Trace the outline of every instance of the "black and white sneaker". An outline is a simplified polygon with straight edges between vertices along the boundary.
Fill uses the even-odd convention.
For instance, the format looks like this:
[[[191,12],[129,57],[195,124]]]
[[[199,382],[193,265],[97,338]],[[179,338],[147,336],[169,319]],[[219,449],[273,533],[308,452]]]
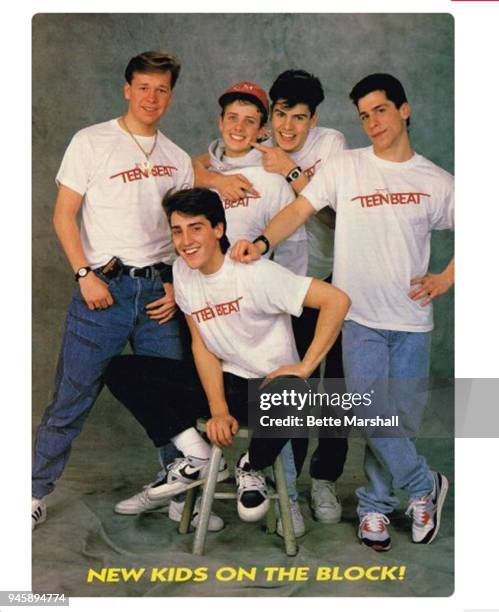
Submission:
[[[173,463],[167,466],[168,472],[166,476],[163,480],[156,483],[145,492],[146,496],[152,501],[158,501],[167,499],[202,483],[205,477],[207,469],[209,463],[209,459],[203,459],[190,456],[176,459]],[[220,482],[229,477],[229,472],[224,458],[222,457],[219,468],[217,482]]]
[[[32,530],[34,530],[36,526],[42,523],[46,520],[46,505],[43,499],[39,499],[32,497],[32,515],[31,513],[32,520]]]
[[[412,526],[412,540],[414,543],[427,544],[432,542],[435,538],[440,528],[442,508],[448,491],[448,480],[444,475],[438,472],[432,472],[434,483],[433,489],[430,493],[423,497],[410,499],[409,505],[406,514],[412,517],[413,521]]]
[[[248,452],[242,455],[237,464],[235,473],[237,486],[237,509],[240,519],[246,522],[255,522],[264,517],[269,508],[270,501],[268,495],[265,478],[262,472],[250,469]]]
[[[173,498],[170,503],[168,516],[171,520],[179,523],[181,520],[184,507],[185,501],[178,498]],[[222,530],[224,527],[224,522],[222,518],[211,512],[208,524],[208,532],[216,532]],[[200,513],[201,497],[198,496],[194,507],[190,526],[196,529],[199,523]]]

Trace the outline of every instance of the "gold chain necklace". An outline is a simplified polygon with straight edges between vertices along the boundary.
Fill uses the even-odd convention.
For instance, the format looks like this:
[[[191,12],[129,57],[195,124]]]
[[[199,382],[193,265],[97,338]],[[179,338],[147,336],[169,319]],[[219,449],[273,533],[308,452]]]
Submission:
[[[152,147],[148,153],[143,147],[142,147],[140,143],[135,137],[129,128],[125,121],[124,117],[121,117],[122,122],[127,132],[144,155],[147,161],[141,164],[141,169],[147,174],[151,172],[154,166],[150,161],[150,157],[155,149],[157,142],[157,129],[154,136],[154,141]]]

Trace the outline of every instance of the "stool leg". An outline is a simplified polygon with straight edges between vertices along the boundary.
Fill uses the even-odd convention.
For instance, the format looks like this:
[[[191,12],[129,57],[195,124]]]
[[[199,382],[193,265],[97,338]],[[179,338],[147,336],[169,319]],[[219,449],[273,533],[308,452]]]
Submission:
[[[266,529],[268,534],[275,534],[277,526],[277,521],[275,509],[275,499],[272,499],[270,504],[269,509],[266,515]]]
[[[295,556],[298,550],[292,521],[290,504],[284,470],[280,454],[274,464],[274,472],[277,491],[279,499],[280,513],[283,531],[283,537],[285,545],[286,554],[289,556]]]
[[[178,530],[179,534],[188,534],[193,513],[195,500],[198,492],[196,488],[192,488],[186,492],[184,506]]]
[[[208,527],[209,520],[211,512],[217,480],[220,462],[222,457],[222,449],[213,445],[209,463],[200,506],[199,523],[196,529],[193,548],[193,554],[200,555],[204,555],[204,548]]]

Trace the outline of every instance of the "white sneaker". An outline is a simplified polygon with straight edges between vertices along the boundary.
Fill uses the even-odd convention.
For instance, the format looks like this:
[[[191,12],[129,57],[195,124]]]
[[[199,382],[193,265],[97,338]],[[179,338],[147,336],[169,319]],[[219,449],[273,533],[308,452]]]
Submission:
[[[32,521],[32,530],[34,530],[36,526],[42,523],[46,520],[46,505],[43,499],[39,499],[32,497],[32,515],[31,513]]]
[[[169,500],[152,501],[149,497],[146,492],[158,482],[157,480],[156,482],[150,483],[144,486],[142,491],[132,496],[117,503],[114,508],[115,513],[126,515],[134,515],[142,513],[161,509],[165,510],[168,506]]]
[[[411,499],[406,514],[413,517],[412,530],[412,539],[414,543],[419,543],[424,544],[431,543],[435,538],[440,527],[440,522],[442,508],[448,491],[448,480],[444,475],[438,472],[431,472],[434,479],[434,484],[432,492],[427,495],[420,498]]]
[[[248,451],[239,458],[235,472],[237,487],[237,509],[240,519],[246,522],[255,522],[263,518],[269,509],[270,502],[268,495],[265,478],[262,472],[250,469]]]
[[[298,501],[294,501],[290,500],[290,504],[292,523],[295,537],[300,537],[304,535],[306,531],[306,529],[304,521]],[[277,527],[277,532],[279,536],[283,537],[283,530],[282,521],[280,517],[280,512],[279,505],[276,501],[276,515],[278,516]]]
[[[332,524],[340,522],[342,514],[342,505],[337,495],[335,482],[327,480],[316,479],[312,478],[311,497],[311,507],[314,518],[321,523]]]
[[[175,522],[180,522],[185,503],[185,501],[177,501],[173,498],[170,503],[168,517]],[[208,531],[213,532],[217,532],[223,529],[224,525],[223,519],[214,513],[211,513],[208,524]],[[199,523],[201,497],[198,497],[196,501],[190,525],[196,529]]]
[[[382,552],[390,550],[391,546],[391,539],[387,527],[390,523],[389,519],[382,513],[374,512],[369,512],[362,516],[358,531],[358,536],[362,543],[378,552]]]
[[[153,501],[164,501],[202,483],[205,477],[209,463],[209,459],[202,459],[189,456],[176,459],[173,463],[167,466],[168,471],[166,476],[163,480],[146,490],[146,496]],[[222,457],[216,482],[220,482],[229,477],[229,471],[225,459]]]

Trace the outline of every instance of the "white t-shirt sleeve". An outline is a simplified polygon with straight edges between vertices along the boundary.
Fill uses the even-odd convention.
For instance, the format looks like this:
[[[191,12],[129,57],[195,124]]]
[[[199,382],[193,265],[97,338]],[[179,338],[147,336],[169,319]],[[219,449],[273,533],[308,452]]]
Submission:
[[[89,139],[84,133],[78,132],[71,141],[65,153],[56,177],[56,181],[58,185],[64,185],[83,196],[86,192],[92,175],[92,160],[94,157]]]
[[[435,206],[431,209],[430,218],[431,228],[435,230],[452,229],[454,228],[454,180],[452,176],[448,175],[445,182],[440,196]]]
[[[260,260],[249,265],[251,270],[250,281],[252,287],[258,287],[255,296],[255,302],[262,313],[273,314],[285,313],[295,316],[301,316],[304,300],[313,278],[297,275],[274,262],[266,260]]]
[[[181,176],[179,176],[177,188],[178,190],[192,188],[194,185],[194,176],[192,162],[188,156],[184,164],[183,168],[183,172]]]
[[[341,132],[337,132],[334,138],[327,139],[327,144],[328,146],[324,154],[323,159],[326,160],[347,148],[346,138]]]
[[[314,209],[318,211],[327,206],[336,210],[336,182],[334,177],[335,171],[335,156],[330,156],[320,167],[308,185],[304,188],[300,194],[308,200]]]

